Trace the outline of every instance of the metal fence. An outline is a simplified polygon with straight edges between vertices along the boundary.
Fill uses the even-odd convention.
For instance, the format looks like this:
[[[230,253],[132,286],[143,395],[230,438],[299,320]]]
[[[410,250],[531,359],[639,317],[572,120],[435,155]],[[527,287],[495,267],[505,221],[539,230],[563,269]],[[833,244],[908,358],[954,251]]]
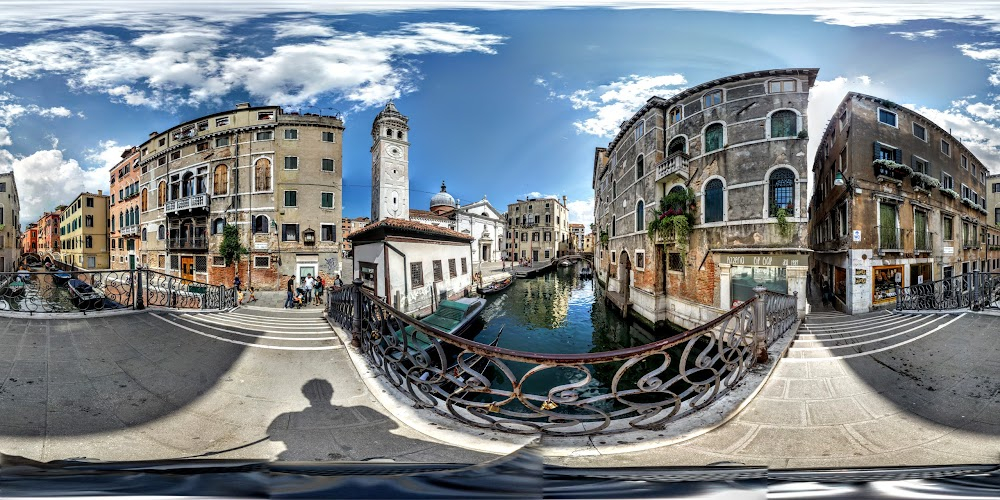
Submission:
[[[441,332],[383,302],[356,281],[354,285],[328,294],[327,312],[330,319],[352,333],[352,344],[358,347],[373,370],[406,395],[414,405],[477,427],[518,434],[578,435],[609,434],[638,429],[660,430],[672,421],[704,408],[736,386],[755,364],[767,361],[767,346],[791,330],[797,320],[796,297],[755,289],[757,296],[708,323],[669,338],[642,346],[598,353],[553,354],[519,351],[488,345]]]
[[[943,310],[969,308],[975,310],[990,308],[1000,308],[1000,273],[974,271],[960,275],[904,287],[896,286],[896,310]]]
[[[0,311],[43,313],[87,312],[154,307],[185,309],[228,309],[236,306],[236,289],[184,279],[145,269],[90,271],[59,263],[56,271],[38,271],[28,270],[0,273]]]

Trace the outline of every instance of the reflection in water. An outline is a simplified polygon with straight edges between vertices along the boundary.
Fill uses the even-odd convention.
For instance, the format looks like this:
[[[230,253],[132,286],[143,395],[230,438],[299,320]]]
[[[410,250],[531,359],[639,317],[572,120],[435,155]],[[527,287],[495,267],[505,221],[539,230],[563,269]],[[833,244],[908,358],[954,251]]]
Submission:
[[[510,349],[542,353],[595,353],[643,345],[680,333],[682,328],[662,328],[652,332],[641,324],[624,319],[605,306],[601,290],[595,287],[595,280],[579,280],[579,266],[560,268],[543,276],[527,279],[519,279],[507,290],[497,295],[487,296],[488,303],[483,313],[486,326],[474,339],[488,345],[503,327],[503,333],[498,346]],[[560,367],[546,370],[534,375],[524,382],[526,392],[545,395],[549,388],[562,384],[581,382],[588,374],[579,369]],[[586,368],[593,378],[580,392],[582,397],[607,391],[609,383],[621,363],[604,363],[596,367],[589,364]],[[507,363],[518,377],[533,367],[521,363]],[[628,372],[637,375],[646,372],[651,360],[635,367]],[[494,382],[503,385],[510,385],[498,377],[494,377]]]

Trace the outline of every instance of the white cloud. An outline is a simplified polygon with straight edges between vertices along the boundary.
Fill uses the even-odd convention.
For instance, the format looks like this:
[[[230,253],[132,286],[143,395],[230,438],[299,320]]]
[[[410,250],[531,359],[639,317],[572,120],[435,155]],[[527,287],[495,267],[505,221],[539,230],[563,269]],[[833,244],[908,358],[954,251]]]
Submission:
[[[905,39],[913,41],[922,38],[936,38],[938,34],[948,30],[938,29],[927,30],[914,32],[904,32],[898,31],[890,32],[890,34],[898,35]]]
[[[590,232],[590,224],[594,222],[594,207],[595,199],[592,197],[585,200],[575,200],[567,202],[567,207],[569,214],[569,222],[574,223],[580,223],[584,224],[586,228],[586,232]]]
[[[0,101],[0,125],[9,126],[17,119],[23,116],[34,115],[51,118],[56,117],[68,117],[72,116],[72,112],[68,109],[64,107],[56,107],[46,108],[35,105],[23,105],[13,102],[11,96],[7,98],[12,100]]]
[[[591,112],[593,116],[573,123],[578,132],[609,138],[616,134],[621,123],[630,117],[650,98],[654,96],[669,98],[684,89],[680,86],[686,83],[684,75],[676,74],[649,76],[630,75],[592,89],[578,89],[565,94],[552,90],[552,85],[538,78],[535,83],[550,90],[549,97],[570,102],[573,108],[578,110],[582,109]]]
[[[297,20],[279,23],[275,27],[275,39],[290,38],[329,37],[333,36],[336,32],[333,28],[313,22]]]
[[[885,89],[880,85],[873,85],[871,78],[866,75],[849,77],[840,76],[831,80],[817,80],[810,91],[809,100],[807,129],[810,133],[807,148],[807,163],[811,165],[827,124],[841,102],[848,92],[857,92],[875,95],[881,97],[889,98],[893,96],[885,94]]]
[[[13,144],[10,137],[9,130],[3,127],[0,127],[0,146],[9,146]]]
[[[82,191],[95,192],[99,189],[107,189],[108,173],[101,169],[86,170],[81,167],[76,160],[64,158],[62,152],[56,149],[39,151],[24,157],[18,157],[6,150],[0,148],[0,172],[13,171],[18,190],[21,212],[21,219],[25,225],[36,220],[44,211],[53,209],[56,205],[70,201]]]
[[[520,199],[554,199],[561,200],[561,196],[553,194],[544,194],[535,190],[534,192],[531,192],[523,194]]]
[[[961,107],[953,107],[946,110],[941,110],[909,104],[905,107],[913,109],[926,117],[961,140],[963,145],[971,151],[988,169],[992,173],[1000,173],[1000,124],[971,116],[963,112]]]
[[[158,108],[170,105],[191,105],[219,100],[223,95],[241,88],[273,105],[313,104],[321,94],[331,93],[364,107],[375,105],[413,90],[417,76],[406,57],[432,53],[453,54],[472,52],[493,54],[504,37],[480,33],[473,27],[451,23],[408,23],[397,29],[375,34],[312,31],[317,38],[312,41],[277,46],[266,56],[231,54],[220,44],[227,36],[216,28],[191,26],[181,31],[143,34],[131,42],[112,33],[86,32],[60,36],[0,51],[0,77],[11,79],[28,79],[54,74],[65,76],[70,87],[76,90],[104,93],[117,101],[131,105]]]
[[[975,117],[987,120],[1000,120],[1000,108],[992,104],[976,103],[965,106],[967,112]]]
[[[118,144],[115,140],[99,141],[98,147],[85,150],[85,158],[89,163],[97,165],[107,171],[122,161],[122,154],[129,147]]]
[[[992,70],[988,80],[992,85],[1000,85],[1000,48],[995,43],[985,42],[986,43],[964,44],[958,45],[957,48],[961,50],[963,54],[975,60],[985,61],[989,61],[988,67]]]

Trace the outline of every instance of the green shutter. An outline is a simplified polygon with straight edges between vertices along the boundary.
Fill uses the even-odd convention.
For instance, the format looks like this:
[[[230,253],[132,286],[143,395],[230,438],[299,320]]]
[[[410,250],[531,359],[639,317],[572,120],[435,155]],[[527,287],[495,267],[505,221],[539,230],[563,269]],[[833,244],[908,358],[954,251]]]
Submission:
[[[897,163],[901,164],[903,159],[902,151],[900,148],[896,148],[894,152],[894,161]]]
[[[878,141],[874,141],[873,148],[873,161],[879,159],[879,155],[881,147],[881,145]]]

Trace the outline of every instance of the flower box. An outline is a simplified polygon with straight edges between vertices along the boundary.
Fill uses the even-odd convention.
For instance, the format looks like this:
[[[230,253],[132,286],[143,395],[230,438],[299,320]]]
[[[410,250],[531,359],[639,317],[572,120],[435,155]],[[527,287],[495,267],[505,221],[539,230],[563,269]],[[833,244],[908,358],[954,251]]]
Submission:
[[[958,193],[953,190],[948,188],[943,188],[945,189],[940,189],[941,194],[942,194],[953,199],[957,199],[959,195],[958,194]]]
[[[879,159],[872,162],[875,177],[883,177],[900,180],[904,179],[913,173],[912,169],[908,166],[897,163],[890,160]]]

